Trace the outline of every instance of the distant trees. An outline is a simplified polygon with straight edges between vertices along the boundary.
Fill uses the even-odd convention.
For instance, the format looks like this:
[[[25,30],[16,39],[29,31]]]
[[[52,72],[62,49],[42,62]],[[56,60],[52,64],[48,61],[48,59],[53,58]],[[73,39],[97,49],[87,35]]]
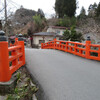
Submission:
[[[96,14],[97,4],[95,3],[92,5],[91,3],[88,9],[88,16],[90,17],[94,17]]]
[[[22,26],[20,27],[24,26],[29,22],[33,21],[33,16],[37,15],[36,14],[40,16],[41,18],[45,18],[45,16],[43,10],[39,8],[38,11],[30,10],[31,9],[26,9],[22,7],[20,9],[16,10],[16,11],[12,18],[13,25],[16,27],[17,26]]]
[[[27,24],[28,22],[33,20],[32,17],[33,15],[34,17],[37,12],[36,11],[23,8],[21,8],[17,10],[16,11],[14,15],[12,20],[16,27],[17,26],[20,25],[18,26],[23,26]]]
[[[99,3],[96,10],[96,16],[99,17],[100,17],[100,1]]]
[[[67,16],[62,17],[64,18],[60,18],[56,25],[58,26],[62,26],[67,27],[75,26],[77,21],[76,18],[77,17],[71,17],[71,18]]]
[[[86,11],[84,7],[82,7],[80,13],[77,17],[80,19],[83,19],[87,17],[93,17],[91,18],[96,17],[98,17],[100,14],[100,3],[98,4],[97,5],[94,1],[94,4],[90,4],[88,8],[88,14],[86,16]]]
[[[46,24],[46,20],[42,15],[42,18],[39,14],[35,14],[37,15],[33,16],[33,20],[30,24],[30,26],[27,31],[28,36],[30,36],[31,41],[31,45],[33,48],[33,34],[41,31],[45,28]]]
[[[45,15],[42,9],[39,8],[37,12],[37,14],[41,16],[41,18],[45,17]]]
[[[31,36],[35,33],[42,31],[45,27],[46,25],[46,19],[45,18],[41,18],[41,16],[36,14],[37,15],[33,16],[33,21],[31,21],[27,30],[28,35]]]
[[[35,31],[36,31],[34,22],[32,22],[34,21],[30,22],[30,26],[28,27],[26,28],[28,28],[27,31],[28,36],[32,36]]]
[[[95,17],[99,18],[100,16],[100,1],[99,4],[94,3],[93,6],[91,3],[88,9],[88,16],[91,17]]]
[[[77,17],[78,19],[82,19],[86,18],[86,11],[84,7],[82,6],[80,13]]]
[[[2,30],[2,23],[0,19],[0,30]]]
[[[77,33],[75,29],[75,27],[71,27],[71,29],[69,31],[67,28],[63,35],[63,38],[64,40],[77,41],[81,42],[83,39],[82,34],[81,33]]]
[[[59,18],[65,17],[63,16],[66,15],[69,17],[73,17],[75,14],[77,6],[76,4],[76,0],[56,0],[55,5],[55,10],[58,15]]]
[[[82,7],[80,13],[77,17],[78,19],[82,19],[86,18],[86,11],[84,7]]]
[[[39,32],[40,31],[45,27],[46,23],[45,15],[42,9],[39,8],[38,11],[36,11],[28,9],[21,7],[14,12],[16,13],[11,14],[8,21],[7,22],[9,21],[8,25],[9,29],[8,32],[16,34],[20,33],[25,34],[27,34],[27,32],[29,36],[35,32]],[[12,27],[13,31],[11,32],[10,32]]]
[[[46,19],[44,17],[40,17],[42,16],[35,14],[37,15],[33,16],[33,20],[36,28],[35,28],[37,32],[42,31],[42,28],[43,30],[46,24]]]
[[[91,3],[88,9],[88,11],[95,10],[97,8],[97,4],[95,3],[92,5]]]

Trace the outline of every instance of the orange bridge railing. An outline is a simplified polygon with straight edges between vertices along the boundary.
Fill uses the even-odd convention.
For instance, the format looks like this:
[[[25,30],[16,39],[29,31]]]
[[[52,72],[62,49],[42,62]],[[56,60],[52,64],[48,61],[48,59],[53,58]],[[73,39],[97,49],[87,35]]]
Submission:
[[[0,35],[0,82],[8,82],[11,78],[12,74],[16,71],[22,66],[25,65],[25,54],[24,45],[24,41],[20,40],[22,41],[17,41],[17,45],[9,47],[8,46],[8,40],[7,42],[5,36],[1,36],[1,33]]]
[[[60,50],[71,53],[75,55],[76,55],[89,59],[97,60],[100,61],[100,45],[95,44],[91,44],[91,41],[89,40],[86,41],[86,43],[82,43],[67,41],[62,41],[54,39],[55,40],[46,43],[42,43],[41,46],[42,49],[55,49]]]

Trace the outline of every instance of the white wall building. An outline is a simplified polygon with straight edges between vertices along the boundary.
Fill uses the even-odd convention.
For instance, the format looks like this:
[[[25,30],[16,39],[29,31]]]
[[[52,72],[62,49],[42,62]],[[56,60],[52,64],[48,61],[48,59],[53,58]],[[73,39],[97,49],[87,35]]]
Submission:
[[[41,45],[41,43],[45,43],[53,40],[55,37],[56,36],[56,38],[58,41],[61,36],[60,35],[56,35],[56,34],[57,33],[49,32],[41,32],[39,33],[34,33],[33,36],[33,47],[40,47]]]
[[[58,34],[56,35],[61,35],[62,36],[67,27],[55,26],[49,26],[49,29],[48,27],[47,32],[53,32]]]

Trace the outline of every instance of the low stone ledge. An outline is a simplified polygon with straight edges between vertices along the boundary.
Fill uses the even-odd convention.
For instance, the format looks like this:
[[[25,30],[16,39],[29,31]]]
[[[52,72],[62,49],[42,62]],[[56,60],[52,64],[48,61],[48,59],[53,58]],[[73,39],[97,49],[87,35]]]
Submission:
[[[11,93],[14,89],[16,85],[17,79],[16,74],[17,73],[13,74],[11,79],[9,80],[11,81],[5,82],[0,82],[0,94],[3,95],[8,94],[6,93]]]

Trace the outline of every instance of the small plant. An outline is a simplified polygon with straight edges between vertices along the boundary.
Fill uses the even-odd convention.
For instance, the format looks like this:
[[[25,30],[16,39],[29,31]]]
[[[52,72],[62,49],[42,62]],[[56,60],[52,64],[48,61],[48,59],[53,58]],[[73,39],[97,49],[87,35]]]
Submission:
[[[21,73],[19,71],[17,74],[17,84],[18,84],[20,80],[21,82]]]
[[[17,85],[12,94],[9,94],[6,100],[31,100],[33,94],[37,92],[38,88],[35,86],[31,86],[31,83],[29,82],[32,82],[29,75],[28,76],[24,70],[24,74],[23,72],[17,72]]]
[[[32,86],[28,84],[27,84],[23,85],[23,86],[19,88],[15,88],[14,93],[15,94],[9,94],[6,100],[31,100],[28,98],[31,98],[33,93],[37,92],[38,88],[36,86]],[[25,99],[26,98],[28,99]]]

